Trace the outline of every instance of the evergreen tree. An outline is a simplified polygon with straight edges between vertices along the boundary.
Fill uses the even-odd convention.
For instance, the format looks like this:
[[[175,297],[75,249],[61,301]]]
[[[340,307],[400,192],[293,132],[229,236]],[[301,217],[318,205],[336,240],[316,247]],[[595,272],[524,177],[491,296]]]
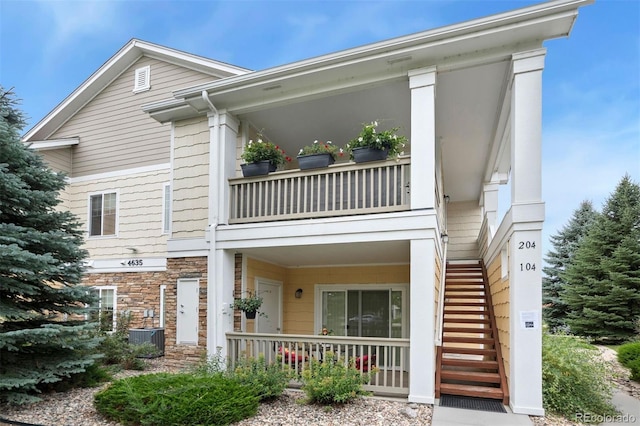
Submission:
[[[572,217],[559,233],[549,238],[554,249],[547,253],[545,260],[548,265],[542,269],[545,275],[542,279],[543,301],[543,317],[551,329],[564,326],[569,307],[562,301],[560,296],[566,285],[563,275],[567,267],[571,262],[580,243],[597,215],[590,201],[584,200],[578,209],[574,211]]]
[[[18,403],[34,400],[39,386],[59,381],[73,374],[82,372],[98,357],[93,353],[98,343],[94,326],[84,322],[84,306],[93,300],[85,288],[79,285],[83,271],[82,262],[87,253],[79,247],[83,241],[79,222],[72,214],[57,209],[59,192],[65,187],[64,176],[51,171],[36,153],[24,146],[19,135],[25,123],[13,94],[0,86],[0,400]]]
[[[634,336],[634,322],[640,315],[640,186],[632,181],[629,176],[625,176],[605,204],[602,213],[598,216],[580,245],[564,276],[567,282],[567,287],[561,298],[569,307],[570,313],[567,322],[573,332],[580,335],[592,337],[600,341],[622,341]]]

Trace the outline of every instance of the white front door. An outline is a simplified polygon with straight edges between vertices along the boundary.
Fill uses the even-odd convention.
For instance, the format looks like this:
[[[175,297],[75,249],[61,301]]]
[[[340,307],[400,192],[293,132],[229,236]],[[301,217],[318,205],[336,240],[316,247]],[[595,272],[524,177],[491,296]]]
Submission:
[[[256,328],[258,333],[280,334],[282,330],[282,322],[281,318],[282,306],[282,283],[264,279],[256,278],[256,286],[257,294],[263,298],[263,303],[259,311],[262,315],[256,316]]]
[[[199,293],[199,283],[198,279],[180,279],[177,283],[177,301],[176,344],[186,344],[197,345],[198,341],[198,315]]]

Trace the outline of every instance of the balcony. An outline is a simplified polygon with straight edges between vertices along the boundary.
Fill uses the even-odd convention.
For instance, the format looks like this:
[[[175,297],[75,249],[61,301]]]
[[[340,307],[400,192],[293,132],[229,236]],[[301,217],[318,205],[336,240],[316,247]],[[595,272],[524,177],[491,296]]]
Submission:
[[[328,217],[403,211],[410,209],[409,189],[410,157],[405,157],[397,160],[356,164],[352,163],[336,164],[323,169],[282,171],[259,177],[229,179],[230,189],[230,224]]]

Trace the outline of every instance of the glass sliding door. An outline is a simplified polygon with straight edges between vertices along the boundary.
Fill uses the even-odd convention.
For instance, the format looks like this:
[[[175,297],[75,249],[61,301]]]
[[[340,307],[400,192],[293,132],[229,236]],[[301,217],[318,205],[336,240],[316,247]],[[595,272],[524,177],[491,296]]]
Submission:
[[[321,323],[320,328],[325,327],[334,335],[343,336],[392,338],[402,338],[404,334],[404,324],[403,317],[404,299],[403,290],[385,288],[387,289],[369,289],[321,290]]]

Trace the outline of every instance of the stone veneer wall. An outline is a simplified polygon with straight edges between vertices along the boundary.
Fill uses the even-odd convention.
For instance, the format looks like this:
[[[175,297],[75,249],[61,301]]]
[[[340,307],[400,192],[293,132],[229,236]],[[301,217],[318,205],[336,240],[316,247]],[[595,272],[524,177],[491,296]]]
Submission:
[[[117,286],[117,303],[116,308],[118,312],[127,310],[132,312],[131,328],[150,328],[159,326],[160,300],[160,285],[166,285],[165,298],[165,358],[171,365],[182,366],[186,363],[197,361],[206,350],[207,285],[207,257],[195,257],[191,258],[167,259],[167,270],[163,272],[126,272],[86,274],[83,280],[83,284],[89,286]],[[200,289],[199,318],[199,336],[197,345],[176,345],[177,284],[179,278],[198,278]],[[153,309],[155,313],[153,321],[143,318],[143,311],[147,309]]]

